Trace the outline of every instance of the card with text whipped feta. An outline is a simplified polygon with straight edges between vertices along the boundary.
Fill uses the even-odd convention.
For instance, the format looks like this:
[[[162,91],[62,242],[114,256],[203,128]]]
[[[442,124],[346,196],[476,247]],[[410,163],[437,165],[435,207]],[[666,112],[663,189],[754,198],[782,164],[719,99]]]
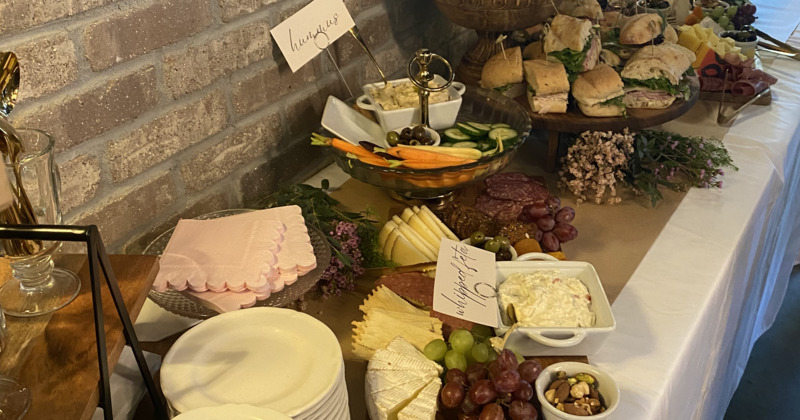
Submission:
[[[443,238],[439,250],[434,287],[433,309],[439,312],[477,323],[493,327],[498,327],[498,317],[497,300],[495,296],[496,284],[496,269],[495,254],[488,251],[459,242]]]
[[[282,22],[270,31],[291,69],[295,72],[340,37],[356,25],[342,0],[313,0],[312,2]]]

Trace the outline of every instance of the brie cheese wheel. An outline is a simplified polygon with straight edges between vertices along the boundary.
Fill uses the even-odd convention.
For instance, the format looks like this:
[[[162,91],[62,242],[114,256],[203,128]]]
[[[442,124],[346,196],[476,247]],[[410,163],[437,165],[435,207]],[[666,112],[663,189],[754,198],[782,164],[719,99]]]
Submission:
[[[398,336],[383,349],[376,350],[369,362],[365,379],[365,393],[369,417],[373,420],[424,419],[433,419],[436,413],[438,393],[441,387],[440,375],[443,369],[436,363],[427,359],[413,344]]]
[[[415,398],[400,411],[397,416],[398,420],[434,420],[436,416],[438,397],[442,384],[438,377],[426,385]]]

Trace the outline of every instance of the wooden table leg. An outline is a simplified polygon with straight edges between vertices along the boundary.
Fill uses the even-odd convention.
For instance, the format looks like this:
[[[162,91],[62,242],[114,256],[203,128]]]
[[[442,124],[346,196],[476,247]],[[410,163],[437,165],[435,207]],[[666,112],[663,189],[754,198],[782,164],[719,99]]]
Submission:
[[[552,130],[548,130],[548,143],[547,154],[545,163],[544,167],[547,172],[555,172],[557,165],[559,140],[560,134],[559,132]]]

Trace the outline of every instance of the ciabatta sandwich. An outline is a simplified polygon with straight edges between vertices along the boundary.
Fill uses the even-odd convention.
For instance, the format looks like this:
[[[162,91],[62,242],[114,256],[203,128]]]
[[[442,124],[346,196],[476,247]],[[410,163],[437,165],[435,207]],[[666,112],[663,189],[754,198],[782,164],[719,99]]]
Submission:
[[[595,21],[600,21],[603,17],[603,10],[598,1],[596,0],[561,0],[558,9],[560,13],[579,18],[587,18]]]
[[[608,117],[625,115],[625,111],[623,83],[619,75],[612,68],[605,64],[599,63],[591,70],[580,74],[572,84],[572,94],[575,98],[581,111],[587,116],[598,117]]]
[[[567,109],[568,97],[570,86],[566,71],[561,63],[550,62],[542,59],[524,61],[523,66],[525,77],[529,85],[527,91],[527,99],[533,111],[540,114],[551,113],[565,113]]]
[[[592,23],[588,20],[575,18],[564,14],[558,14],[554,18],[546,32],[543,48],[548,60],[562,63],[569,74],[574,75],[592,69],[597,64],[601,47],[599,38],[592,29]]]
[[[512,47],[500,52],[489,58],[483,67],[481,75],[480,86],[487,89],[491,89],[506,96],[514,98],[525,94],[525,87],[523,79],[522,61],[522,53],[520,47]]]
[[[620,74],[626,85],[625,103],[627,107],[634,108],[661,109],[668,107],[679,97],[684,98],[688,96],[690,88],[688,76],[694,76],[694,71],[691,66],[696,57],[692,51],[678,44],[662,44],[660,45],[643,47],[630,58]]]

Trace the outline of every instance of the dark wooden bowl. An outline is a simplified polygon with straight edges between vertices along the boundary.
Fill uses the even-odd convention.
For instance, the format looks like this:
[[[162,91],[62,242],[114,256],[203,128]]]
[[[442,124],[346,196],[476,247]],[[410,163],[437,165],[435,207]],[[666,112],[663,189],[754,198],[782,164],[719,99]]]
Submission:
[[[435,0],[437,7],[452,22],[462,26],[480,31],[491,31],[502,32],[529,27],[544,22],[547,18],[556,14],[553,4],[559,5],[562,0]]]

